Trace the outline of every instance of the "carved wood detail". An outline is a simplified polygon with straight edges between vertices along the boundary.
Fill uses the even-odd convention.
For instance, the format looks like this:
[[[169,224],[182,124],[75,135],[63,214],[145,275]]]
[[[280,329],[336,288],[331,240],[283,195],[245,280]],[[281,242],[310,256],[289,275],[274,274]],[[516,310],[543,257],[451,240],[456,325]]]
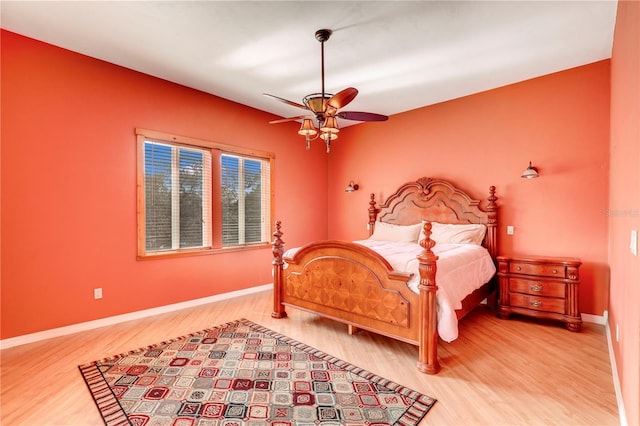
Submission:
[[[283,270],[284,264],[283,260],[284,246],[284,242],[281,238],[283,234],[281,231],[281,221],[277,221],[275,225],[274,239],[272,243],[272,248],[273,258],[272,262],[273,268],[274,290],[274,296],[273,300],[274,304],[274,310],[271,315],[273,318],[283,318],[287,316],[283,303],[283,299],[282,295],[283,289]]]
[[[409,328],[409,319],[408,315],[409,301],[396,291],[385,289],[379,277],[369,269],[348,259],[330,256],[313,259],[303,265],[301,272],[291,272],[286,275],[285,293],[288,299],[300,299],[316,305],[345,312],[379,321],[387,322]]]
[[[436,344],[421,344],[419,347],[419,357],[417,363],[417,367],[419,371],[431,374],[435,374],[441,369],[437,355],[437,344],[438,340],[436,298],[437,287],[436,282],[437,263],[438,257],[433,253],[432,249],[435,245],[435,241],[431,240],[431,233],[432,224],[426,221],[423,227],[425,238],[420,241],[420,245],[424,249],[418,257],[419,263],[420,281],[418,286],[419,290],[420,316],[419,342],[433,342]]]
[[[424,177],[414,182],[407,183],[398,188],[377,210],[377,216],[373,220],[402,225],[409,225],[425,221],[456,224],[484,224],[488,227],[483,244],[494,258],[498,255],[497,238],[498,210],[495,186],[490,186],[485,209],[480,208],[480,201],[472,198],[449,182],[444,180]],[[372,208],[369,209],[370,223],[372,223],[371,216]],[[374,199],[373,193],[370,200]]]

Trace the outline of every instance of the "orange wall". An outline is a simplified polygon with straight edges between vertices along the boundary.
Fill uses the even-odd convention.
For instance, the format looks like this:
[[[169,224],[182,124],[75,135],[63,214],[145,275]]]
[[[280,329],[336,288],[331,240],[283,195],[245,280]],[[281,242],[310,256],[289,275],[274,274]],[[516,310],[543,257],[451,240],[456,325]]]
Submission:
[[[610,207],[612,214],[609,220],[609,259],[611,270],[610,328],[625,408],[629,425],[640,425],[640,310],[638,306],[640,299],[640,259],[631,254],[629,248],[631,229],[640,230],[640,28],[640,3],[636,1],[619,1],[612,58],[611,99],[610,195]],[[619,330],[619,341],[615,340],[617,326]]]
[[[326,211],[327,157],[320,144],[307,153],[293,124],[273,126],[266,123],[274,116],[235,103],[11,33],[1,32],[1,175],[2,208],[1,213],[1,339],[213,295],[271,282],[270,248],[237,253],[144,261],[136,261],[136,141],[134,129],[139,127],[267,151],[275,152],[275,219],[283,219],[286,243],[293,245],[327,237]],[[93,288],[103,287],[104,299],[93,301]]]
[[[331,213],[329,227],[331,238],[365,238],[369,195],[372,191],[381,202],[402,183],[424,176],[448,179],[485,202],[490,185],[496,185],[499,201],[499,247],[502,254],[519,253],[552,256],[572,256],[582,258],[580,304],[582,313],[602,315],[608,304],[607,230],[609,128],[609,90],[610,64],[608,60],[393,116],[388,122],[353,126],[342,130],[340,139],[333,145],[329,166],[329,209]],[[541,177],[532,181],[519,177],[530,160],[539,168]],[[351,178],[361,185],[361,191],[349,194],[343,189]],[[506,236],[506,225],[515,226],[514,236]]]

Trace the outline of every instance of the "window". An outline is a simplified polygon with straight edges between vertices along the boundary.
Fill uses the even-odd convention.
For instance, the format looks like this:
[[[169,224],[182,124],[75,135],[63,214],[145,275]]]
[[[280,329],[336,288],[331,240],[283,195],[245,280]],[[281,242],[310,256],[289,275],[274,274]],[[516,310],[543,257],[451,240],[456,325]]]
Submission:
[[[254,246],[261,247],[269,243],[271,234],[271,175],[273,155],[210,142],[138,129],[138,257],[215,252],[217,250],[239,249]]]
[[[225,246],[260,242],[264,241],[263,228],[263,212],[266,206],[264,201],[269,201],[263,195],[263,186],[268,185],[268,181],[265,181],[262,171],[263,161],[232,155],[222,154],[221,162],[222,166],[222,241]]]
[[[210,246],[211,205],[211,153],[203,149],[183,147],[145,139],[144,145],[145,234],[145,251],[177,250],[183,248],[200,248]]]

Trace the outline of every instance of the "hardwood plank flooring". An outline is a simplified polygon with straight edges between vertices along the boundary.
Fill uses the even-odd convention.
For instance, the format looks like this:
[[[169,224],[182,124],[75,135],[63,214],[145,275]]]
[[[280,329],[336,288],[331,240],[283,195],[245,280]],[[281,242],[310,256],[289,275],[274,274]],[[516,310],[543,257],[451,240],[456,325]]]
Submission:
[[[81,364],[242,318],[248,319],[377,374],[438,399],[436,406],[426,415],[423,425],[620,425],[604,326],[586,323],[581,333],[570,333],[560,324],[521,319],[501,320],[485,307],[479,307],[460,322],[460,337],[452,343],[441,343],[439,349],[443,370],[436,376],[423,375],[415,369],[417,347],[367,332],[349,335],[345,325],[294,309],[288,309],[289,319],[271,319],[271,292],[262,292],[229,300],[2,350],[0,392],[2,425],[101,425],[102,420],[77,368]]]

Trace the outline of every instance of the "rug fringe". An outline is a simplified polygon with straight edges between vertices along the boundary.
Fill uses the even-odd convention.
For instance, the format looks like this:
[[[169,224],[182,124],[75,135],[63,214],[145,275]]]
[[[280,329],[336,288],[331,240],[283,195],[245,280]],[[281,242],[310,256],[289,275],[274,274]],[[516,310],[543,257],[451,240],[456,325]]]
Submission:
[[[118,400],[104,378],[102,374],[95,362],[88,364],[79,366],[80,371],[86,383],[104,421],[106,426],[111,426],[132,425],[121,406]]]

